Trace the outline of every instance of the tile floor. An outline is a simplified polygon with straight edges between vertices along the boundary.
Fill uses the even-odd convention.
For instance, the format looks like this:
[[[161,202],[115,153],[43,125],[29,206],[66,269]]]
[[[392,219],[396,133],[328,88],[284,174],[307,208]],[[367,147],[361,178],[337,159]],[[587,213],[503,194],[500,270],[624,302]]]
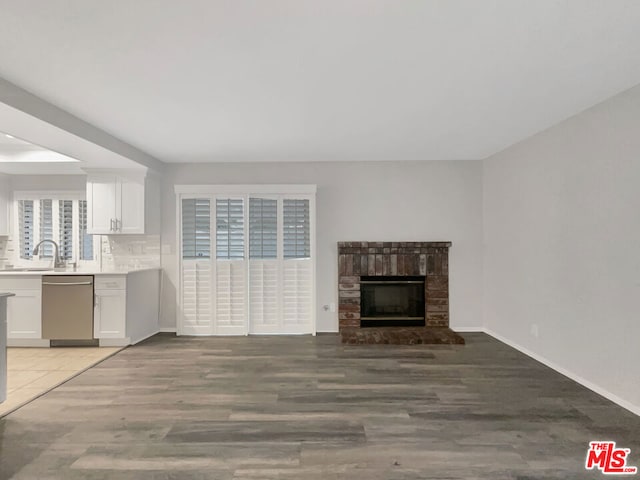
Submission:
[[[81,372],[119,351],[121,347],[114,348],[106,347],[67,347],[45,348],[18,348],[12,347],[7,349],[7,371],[8,391],[7,400],[0,404],[0,417],[8,413],[57,386]]]

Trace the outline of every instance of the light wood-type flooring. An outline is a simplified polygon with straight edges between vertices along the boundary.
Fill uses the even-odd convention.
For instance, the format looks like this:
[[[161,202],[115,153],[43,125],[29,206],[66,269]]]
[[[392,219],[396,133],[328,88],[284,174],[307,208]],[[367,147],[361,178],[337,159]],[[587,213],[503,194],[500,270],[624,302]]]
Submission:
[[[486,335],[464,334],[467,345],[425,346],[341,345],[339,336],[178,338],[164,334],[122,351],[0,420],[0,478],[51,480],[55,479],[248,480],[266,479],[301,480],[533,479],[603,479],[602,473],[585,471],[584,462],[589,440],[615,440],[619,446],[632,449],[629,464],[640,466],[640,418]]]

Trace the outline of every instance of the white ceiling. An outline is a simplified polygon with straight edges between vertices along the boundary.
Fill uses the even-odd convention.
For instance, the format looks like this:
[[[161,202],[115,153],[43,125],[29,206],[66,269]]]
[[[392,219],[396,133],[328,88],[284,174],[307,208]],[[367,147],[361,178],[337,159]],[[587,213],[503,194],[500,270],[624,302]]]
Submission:
[[[87,167],[86,163],[77,160],[51,150],[22,140],[14,137],[8,137],[2,132],[0,132],[0,174],[11,174],[15,175],[28,174],[84,174],[83,167]]]
[[[0,131],[0,173],[14,174],[31,173],[37,172],[42,174],[42,169],[46,170],[50,173],[60,173],[61,170],[66,173],[77,173],[78,169],[78,161],[64,155],[5,134]],[[66,162],[75,162],[70,164]]]
[[[205,161],[418,160],[481,159],[640,82],[640,0],[363,0],[46,0],[24,1],[0,0],[0,76],[161,160],[172,162]]]

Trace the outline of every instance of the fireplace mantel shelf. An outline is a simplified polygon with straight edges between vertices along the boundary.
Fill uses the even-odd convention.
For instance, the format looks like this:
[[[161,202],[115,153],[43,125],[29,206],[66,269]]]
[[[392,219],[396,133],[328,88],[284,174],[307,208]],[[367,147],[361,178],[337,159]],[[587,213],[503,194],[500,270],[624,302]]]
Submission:
[[[338,249],[345,248],[422,248],[420,247],[429,248],[447,248],[452,246],[452,242],[448,241],[438,241],[416,242],[390,242],[368,241],[343,241],[338,243]]]

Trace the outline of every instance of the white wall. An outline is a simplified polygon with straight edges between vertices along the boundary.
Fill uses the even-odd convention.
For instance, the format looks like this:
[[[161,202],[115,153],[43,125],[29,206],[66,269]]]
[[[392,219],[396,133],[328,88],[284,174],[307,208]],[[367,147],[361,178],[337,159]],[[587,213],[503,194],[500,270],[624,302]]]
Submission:
[[[484,307],[485,325],[491,332],[531,353],[640,414],[640,197],[640,87],[636,87],[486,160],[484,164]]]
[[[453,162],[290,163],[212,164],[170,165],[165,172],[163,191],[163,231],[162,240],[164,277],[161,327],[176,328],[176,283],[178,279],[176,261],[176,213],[174,184],[317,184],[317,240],[318,254],[317,273],[318,331],[338,331],[337,313],[325,312],[321,305],[337,301],[337,241],[453,241],[450,257],[451,327],[456,328],[481,327],[482,273],[482,162],[457,161]]]
[[[86,191],[86,175],[9,175],[11,191]]]

